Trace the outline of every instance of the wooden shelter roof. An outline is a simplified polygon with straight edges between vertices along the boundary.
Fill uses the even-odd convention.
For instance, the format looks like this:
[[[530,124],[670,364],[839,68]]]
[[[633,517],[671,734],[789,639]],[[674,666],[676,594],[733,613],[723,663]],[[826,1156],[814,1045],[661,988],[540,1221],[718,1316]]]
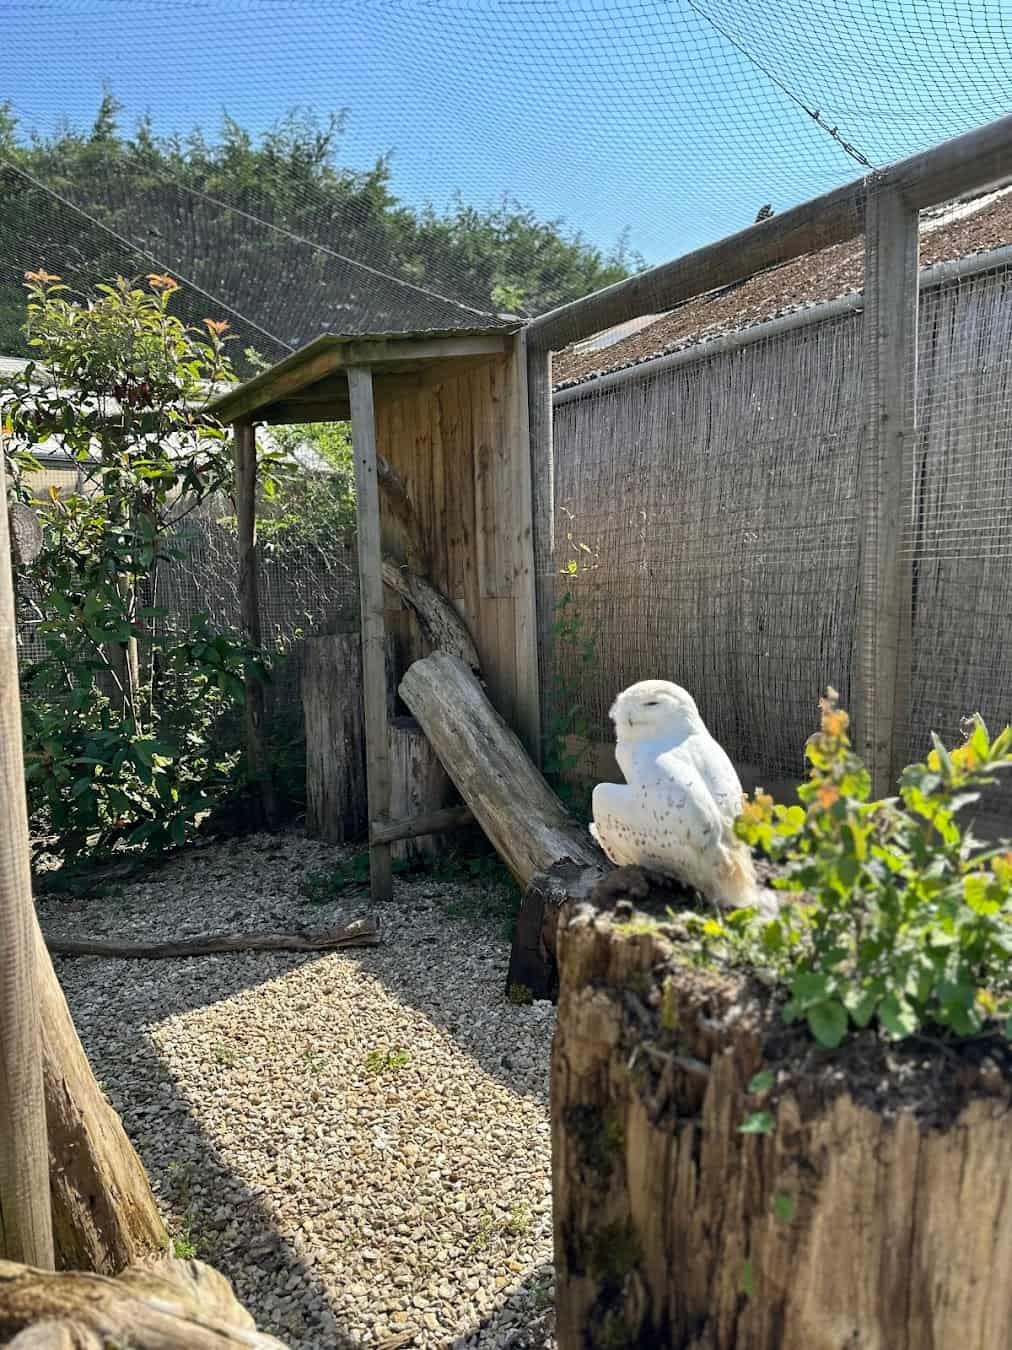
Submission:
[[[208,410],[225,423],[248,422],[275,424],[344,420],[351,416],[347,372],[350,367],[367,368],[375,375],[401,374],[422,368],[433,362],[484,359],[505,353],[508,337],[520,327],[519,322],[514,328],[488,327],[463,330],[345,336],[323,335],[263,372],[212,400]]]

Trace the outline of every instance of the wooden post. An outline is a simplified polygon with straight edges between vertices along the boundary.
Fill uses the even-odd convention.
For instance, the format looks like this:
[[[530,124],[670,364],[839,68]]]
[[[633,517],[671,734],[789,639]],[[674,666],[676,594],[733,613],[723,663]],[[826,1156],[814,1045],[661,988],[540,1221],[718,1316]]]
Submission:
[[[918,277],[918,213],[897,188],[879,186],[871,179],[866,213],[864,325],[868,419],[860,491],[862,529],[856,682],[855,730],[878,796],[893,794],[908,751],[912,618],[912,569],[907,532],[913,507],[909,449],[916,408]]]
[[[551,351],[531,341],[525,341],[527,376],[529,449],[531,464],[531,513],[535,574],[536,639],[540,693],[539,731],[543,741],[552,722],[553,654],[555,603],[554,471]],[[544,744],[538,746],[537,763],[543,762]]]
[[[238,537],[238,582],[241,626],[244,640],[257,653],[261,652],[262,642],[259,602],[259,581],[256,548],[256,499],[257,459],[254,424],[247,422],[235,424],[234,439],[235,467],[235,490]],[[266,828],[274,830],[278,823],[277,803],[265,743],[265,705],[263,681],[254,671],[247,671],[245,679],[245,738],[250,773],[259,786],[261,807]]]
[[[530,398],[528,384],[528,354],[525,334],[522,330],[516,337],[510,362],[510,387],[508,432],[511,469],[512,510],[514,523],[513,556],[517,682],[516,716],[522,740],[537,766],[542,764],[537,569],[535,546],[535,512],[533,496],[534,475],[530,431]],[[548,412],[551,418],[551,394],[549,381]]]
[[[33,910],[16,643],[16,626],[4,466],[0,457],[0,1256],[45,1269],[53,1269],[54,1259],[38,989],[33,928]]]
[[[383,901],[392,897],[391,845],[375,840],[373,830],[389,821],[391,795],[386,684],[384,602],[376,445],[372,377],[369,368],[353,367],[348,369],[357,502],[357,527],[366,746],[366,769],[370,840],[370,868],[372,898]]]

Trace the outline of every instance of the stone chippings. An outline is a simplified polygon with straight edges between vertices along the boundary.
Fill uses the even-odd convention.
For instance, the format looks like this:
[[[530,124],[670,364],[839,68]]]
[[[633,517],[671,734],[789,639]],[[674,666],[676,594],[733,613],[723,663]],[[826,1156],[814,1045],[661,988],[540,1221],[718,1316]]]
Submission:
[[[460,884],[398,877],[394,902],[380,908],[381,947],[325,954],[249,953],[156,961],[89,958],[57,961],[57,969],[90,1062],[143,1159],[180,1250],[203,1257],[225,1271],[260,1327],[295,1347],[383,1346],[540,1350],[553,1344],[548,1070],[554,1011],[548,1004],[514,1007],[503,997],[508,946],[496,925],[446,917],[445,902],[459,897]],[[53,935],[163,940],[213,931],[286,931],[376,912],[365,895],[312,905],[299,892],[304,874],[339,863],[341,851],[294,834],[209,845],[179,855],[154,874],[109,896],[77,901],[41,897],[42,925]]]

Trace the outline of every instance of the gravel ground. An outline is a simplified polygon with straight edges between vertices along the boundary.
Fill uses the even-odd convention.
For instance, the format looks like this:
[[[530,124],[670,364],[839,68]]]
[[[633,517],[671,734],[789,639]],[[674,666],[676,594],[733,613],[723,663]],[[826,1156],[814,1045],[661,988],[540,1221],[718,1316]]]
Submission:
[[[502,994],[509,947],[495,924],[446,917],[445,908],[465,887],[423,878],[396,878],[395,900],[379,910],[382,946],[334,954],[240,954],[157,961],[86,958],[57,961],[57,969],[91,1063],[141,1155],[181,1251],[206,1258],[227,1273],[258,1324],[294,1347],[388,1346],[537,1350],[553,1345],[548,1070],[554,1010],[547,1004],[513,1007]],[[178,856],[148,878],[104,899],[40,899],[42,925],[51,935],[160,940],[210,931],[290,930],[372,912],[368,897],[312,905],[299,893],[303,875],[339,863],[342,852],[295,834],[210,845]]]

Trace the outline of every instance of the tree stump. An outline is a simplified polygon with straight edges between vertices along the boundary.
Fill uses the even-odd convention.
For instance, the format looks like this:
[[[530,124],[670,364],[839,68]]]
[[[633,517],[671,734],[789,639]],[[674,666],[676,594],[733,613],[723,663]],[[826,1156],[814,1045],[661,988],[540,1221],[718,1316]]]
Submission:
[[[394,717],[390,723],[391,816],[394,820],[413,819],[454,804],[457,800],[453,785],[416,720],[411,717]],[[412,863],[434,858],[447,847],[451,837],[445,833],[429,834],[398,841],[391,845],[392,859]]]
[[[368,832],[364,718],[362,696],[361,640],[358,631],[308,638],[305,643],[302,691],[306,738],[306,832],[329,843],[344,843],[364,839]],[[388,689],[393,713],[392,642],[387,640]]]
[[[53,1274],[0,1259],[0,1339],[13,1350],[103,1350],[116,1345],[138,1350],[284,1350],[283,1342],[257,1331],[253,1319],[236,1298],[228,1279],[205,1263],[165,1258],[126,1269],[117,1279],[77,1272]]]
[[[762,986],[688,964],[679,924],[620,903],[614,914],[583,904],[559,930],[560,994],[551,1093],[558,1344],[561,1350],[662,1347],[666,1350],[888,1350],[1012,1345],[1012,1286],[1001,1273],[1012,1266],[1010,1207],[1012,1070],[1003,1043],[887,1045],[865,1031],[831,1054],[816,1047],[803,1028],[786,1027]]]

